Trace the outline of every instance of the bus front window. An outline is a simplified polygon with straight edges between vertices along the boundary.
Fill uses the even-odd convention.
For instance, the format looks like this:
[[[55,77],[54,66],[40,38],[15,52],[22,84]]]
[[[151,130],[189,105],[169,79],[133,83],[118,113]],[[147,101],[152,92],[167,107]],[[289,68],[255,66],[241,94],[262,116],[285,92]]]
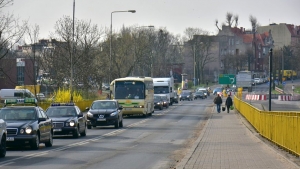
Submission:
[[[115,87],[115,99],[145,99],[145,90],[144,83],[140,82],[134,82],[130,81],[128,82],[120,81],[118,82],[117,80]]]

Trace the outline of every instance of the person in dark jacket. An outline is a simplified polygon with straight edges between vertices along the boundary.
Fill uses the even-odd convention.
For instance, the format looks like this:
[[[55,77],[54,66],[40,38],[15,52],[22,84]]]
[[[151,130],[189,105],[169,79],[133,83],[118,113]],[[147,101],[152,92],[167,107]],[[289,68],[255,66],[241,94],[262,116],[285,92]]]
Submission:
[[[230,108],[233,104],[232,98],[230,96],[229,94],[226,100],[225,104],[227,108],[227,113],[229,113],[230,109]]]
[[[222,99],[219,94],[215,97],[214,102],[217,106],[217,112],[220,113],[221,109]]]

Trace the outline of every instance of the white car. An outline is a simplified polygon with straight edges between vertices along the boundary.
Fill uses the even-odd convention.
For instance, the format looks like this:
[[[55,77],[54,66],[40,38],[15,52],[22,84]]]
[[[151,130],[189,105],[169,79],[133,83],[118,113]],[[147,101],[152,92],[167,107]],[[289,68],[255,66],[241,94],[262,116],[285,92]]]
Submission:
[[[254,78],[254,83],[256,84],[260,84],[260,78]]]
[[[5,157],[6,153],[6,137],[7,133],[6,126],[6,122],[2,119],[0,119],[0,135],[1,133],[0,140],[0,157]]]

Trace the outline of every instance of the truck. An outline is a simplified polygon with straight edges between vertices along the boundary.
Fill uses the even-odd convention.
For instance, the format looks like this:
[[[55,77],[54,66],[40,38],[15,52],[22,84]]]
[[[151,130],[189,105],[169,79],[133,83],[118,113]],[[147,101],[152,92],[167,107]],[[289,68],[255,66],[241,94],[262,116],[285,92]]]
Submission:
[[[172,77],[156,77],[158,78],[153,78],[154,94],[166,94],[168,98],[169,104],[169,105],[173,105],[171,104],[176,103],[174,88],[174,78]]]

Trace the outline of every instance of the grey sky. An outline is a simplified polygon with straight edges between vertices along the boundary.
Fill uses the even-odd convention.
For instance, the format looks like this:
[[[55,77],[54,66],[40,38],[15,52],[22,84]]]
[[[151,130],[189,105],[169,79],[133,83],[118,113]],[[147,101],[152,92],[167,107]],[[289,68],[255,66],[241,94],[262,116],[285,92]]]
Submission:
[[[218,31],[215,26],[215,20],[219,19],[219,25],[225,21],[225,16],[227,12],[239,15],[239,23],[238,27],[244,27],[248,30],[251,26],[248,16],[252,15],[257,18],[258,22],[263,26],[273,22],[278,23],[286,23],[300,25],[299,10],[300,0],[210,0],[110,0],[106,1],[102,0],[76,0],[75,17],[78,19],[89,20],[100,27],[105,27],[109,28],[110,24],[110,15],[112,11],[136,10],[136,13],[113,13],[113,29],[120,29],[123,24],[126,26],[139,26],[154,25],[156,29],[164,27],[173,34],[179,34],[183,35],[185,28],[190,27],[200,28],[214,34]],[[55,22],[64,16],[72,16],[73,6],[73,0],[14,0],[14,5],[4,9],[5,12],[13,13],[23,20],[28,20],[32,26],[36,24],[40,26],[40,38],[48,38],[49,32],[54,32],[54,28]]]

